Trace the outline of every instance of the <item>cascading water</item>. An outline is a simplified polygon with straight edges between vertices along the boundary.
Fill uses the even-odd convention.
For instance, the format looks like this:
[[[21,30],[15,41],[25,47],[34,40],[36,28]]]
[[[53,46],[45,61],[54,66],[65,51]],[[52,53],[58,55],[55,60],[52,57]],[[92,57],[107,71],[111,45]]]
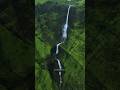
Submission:
[[[68,21],[70,9],[72,5],[69,5],[69,6],[66,19],[66,24],[65,22],[62,32],[63,43],[67,38],[67,33],[68,25]]]
[[[52,48],[51,49],[51,56],[49,57],[51,57],[49,61],[48,59],[47,64],[47,68],[50,73],[51,77],[57,84],[58,86],[59,84],[60,89],[63,83],[64,68],[64,66],[58,56],[59,52],[59,46],[65,42],[67,38],[68,23],[69,16],[70,10],[72,5],[69,5],[67,12],[66,19],[64,26],[62,29],[62,33],[61,38],[63,39]],[[54,59],[53,61],[50,60]]]
[[[59,71],[59,75],[60,79],[59,83],[61,87],[62,81],[62,71],[61,73],[62,69],[63,71],[61,63],[59,59],[56,59],[58,64],[59,68],[58,70],[56,68],[56,72],[57,71]]]
[[[59,52],[59,48],[58,50],[59,47],[63,42],[59,43],[56,45],[56,54],[60,53]]]
[[[67,33],[68,25],[68,21],[70,9],[72,5],[69,5],[67,15],[66,19],[66,23],[65,23],[62,31],[62,35],[63,41],[57,44],[56,47],[56,54],[58,54],[58,49],[61,44],[64,43],[64,42],[67,38]]]
[[[59,46],[63,43],[65,43],[63,42],[67,39],[67,35],[68,25],[68,21],[70,9],[72,5],[69,5],[66,19],[66,23],[64,25],[62,32],[62,41],[56,45],[56,53],[55,54],[57,55],[59,52]],[[63,69],[61,61],[59,60],[57,56],[56,57],[55,55],[55,60],[56,60],[58,65],[58,69],[54,69],[54,71],[58,71],[59,75],[59,86],[61,86],[62,82],[63,84],[62,77],[62,73]]]

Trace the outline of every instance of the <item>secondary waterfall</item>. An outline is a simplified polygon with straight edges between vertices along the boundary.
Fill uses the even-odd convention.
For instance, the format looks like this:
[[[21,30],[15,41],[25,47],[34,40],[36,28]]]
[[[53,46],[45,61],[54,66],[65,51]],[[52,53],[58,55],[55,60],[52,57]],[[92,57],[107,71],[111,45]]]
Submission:
[[[59,52],[59,49],[58,49],[61,43],[62,45],[63,42],[59,43],[56,45],[56,54],[60,53]]]
[[[62,83],[62,79],[61,74],[62,66],[58,58],[57,61],[59,66],[60,72],[59,70],[60,81],[60,85]]]

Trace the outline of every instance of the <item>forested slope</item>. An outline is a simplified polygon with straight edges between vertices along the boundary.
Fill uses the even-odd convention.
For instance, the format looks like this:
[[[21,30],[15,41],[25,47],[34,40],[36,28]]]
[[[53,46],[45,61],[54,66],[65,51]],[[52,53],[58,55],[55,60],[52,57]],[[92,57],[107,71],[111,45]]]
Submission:
[[[57,2],[50,0],[51,1],[47,1],[43,0],[46,2],[41,2],[40,0],[38,5],[37,3],[35,10],[36,10],[35,23],[36,21],[35,26],[36,30],[35,33],[36,33],[35,37],[36,49],[36,62],[35,66],[36,84],[36,90],[56,90],[55,84],[52,83],[52,80],[50,76],[48,71],[41,68],[42,65],[41,65],[50,55],[50,50],[53,46],[54,45],[60,41],[61,34],[62,28],[65,22],[65,21],[68,5],[69,4],[65,2],[61,0],[62,1]],[[64,83],[62,89],[63,90],[84,90],[85,64],[85,38],[84,19],[84,4],[82,4],[79,2],[83,2],[81,1],[77,1],[75,2],[70,3],[76,5],[75,7],[71,8],[69,20],[68,38],[67,40],[64,44],[60,46],[60,58],[62,61],[65,67]],[[80,4],[78,6],[76,3],[78,3]]]
[[[33,89],[34,81],[34,59],[35,57],[34,52],[34,27],[33,22],[34,24],[34,18],[31,18],[35,16],[34,15],[31,8],[31,0],[29,3],[24,0],[19,0],[15,1],[9,0],[11,1],[5,0],[1,0],[0,3],[0,90],[28,90]]]

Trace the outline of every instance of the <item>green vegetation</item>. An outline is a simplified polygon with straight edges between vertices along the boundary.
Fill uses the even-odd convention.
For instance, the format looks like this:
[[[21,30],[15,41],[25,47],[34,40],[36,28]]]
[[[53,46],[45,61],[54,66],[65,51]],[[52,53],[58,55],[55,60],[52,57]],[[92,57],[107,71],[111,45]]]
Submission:
[[[35,68],[36,84],[36,90],[57,90],[55,86],[56,85],[52,83],[52,80],[50,76],[48,71],[41,68],[41,64],[48,58],[50,54],[50,50],[52,47],[54,45],[60,41],[60,34],[62,29],[62,25],[64,24],[66,16],[67,8],[67,6],[66,1],[62,0],[58,1],[48,0],[36,0],[36,10],[35,23],[35,27],[36,31],[35,32],[35,42],[36,50],[35,48],[36,54]],[[60,47],[60,58],[64,64],[65,67],[64,84],[62,88],[62,90],[84,90],[85,74],[85,37],[84,18],[84,0],[74,0],[74,2],[70,2],[75,5],[77,5],[71,9],[70,14],[69,23],[68,38],[66,42],[62,45]]]
[[[39,4],[37,3],[42,4],[44,3],[49,0],[35,0],[35,4]]]
[[[71,4],[76,5],[80,7],[85,7],[85,0],[72,0],[69,2],[66,0],[35,0],[35,5],[37,5],[41,4],[41,5],[49,1],[51,2],[63,4]]]

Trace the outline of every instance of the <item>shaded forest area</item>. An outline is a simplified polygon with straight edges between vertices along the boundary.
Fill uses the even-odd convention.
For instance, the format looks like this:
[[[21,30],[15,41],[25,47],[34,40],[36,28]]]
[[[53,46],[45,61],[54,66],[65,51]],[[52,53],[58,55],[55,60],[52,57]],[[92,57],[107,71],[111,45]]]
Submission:
[[[34,88],[34,66],[34,60],[35,56],[34,49],[34,12],[33,7],[34,3],[29,0],[16,0],[18,1],[10,0],[0,0],[0,90],[33,90]]]

